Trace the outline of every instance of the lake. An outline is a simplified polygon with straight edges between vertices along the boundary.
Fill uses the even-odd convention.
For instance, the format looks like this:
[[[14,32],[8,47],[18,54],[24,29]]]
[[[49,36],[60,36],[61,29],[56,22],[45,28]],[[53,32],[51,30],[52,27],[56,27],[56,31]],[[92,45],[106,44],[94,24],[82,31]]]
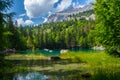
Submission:
[[[30,50],[22,51],[18,51],[18,53],[25,54],[42,54],[46,56],[60,56],[61,52],[60,54],[60,50],[53,50],[45,49],[43,50],[33,50],[35,51]],[[94,53],[92,52],[100,52],[100,50],[86,49],[73,49],[68,51],[75,52],[85,52],[83,53],[87,52],[86,53],[90,52]]]
[[[47,76],[42,74],[38,72],[30,72],[26,73],[20,73],[16,74],[13,78],[13,80],[47,80],[49,78]]]

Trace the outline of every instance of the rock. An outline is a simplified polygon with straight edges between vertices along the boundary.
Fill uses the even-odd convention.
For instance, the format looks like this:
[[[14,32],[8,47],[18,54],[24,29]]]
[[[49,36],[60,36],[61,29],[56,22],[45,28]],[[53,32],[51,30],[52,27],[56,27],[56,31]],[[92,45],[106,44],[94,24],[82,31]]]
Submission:
[[[88,11],[95,9],[92,7],[94,6],[90,4],[88,5],[87,5],[83,7],[73,8],[62,11],[54,14],[50,15],[45,23],[58,22],[60,22],[64,20],[74,20],[74,18],[68,16],[70,15],[74,15]],[[80,17],[81,19],[81,16]]]
[[[61,52],[59,53],[63,54],[68,52],[70,50],[65,49],[67,50],[63,49],[59,51]]]
[[[90,78],[91,76],[91,74],[89,73],[85,73],[81,75],[82,77],[86,78]]]
[[[53,56],[49,58],[51,59],[50,60],[54,61],[62,59],[61,58],[57,56]]]
[[[15,48],[11,49],[6,49],[4,52],[7,54],[15,53],[16,52]]]
[[[92,48],[95,50],[102,50],[106,49],[102,46],[96,46]]]
[[[49,50],[49,52],[53,52],[53,50]]]
[[[45,51],[49,51],[49,49],[44,49]]]
[[[49,78],[45,79],[48,80],[52,80]]]

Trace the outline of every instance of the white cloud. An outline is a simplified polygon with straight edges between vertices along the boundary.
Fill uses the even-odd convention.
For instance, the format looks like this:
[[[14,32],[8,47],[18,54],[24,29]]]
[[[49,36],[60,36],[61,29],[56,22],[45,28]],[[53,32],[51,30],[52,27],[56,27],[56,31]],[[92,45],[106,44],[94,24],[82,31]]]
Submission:
[[[21,17],[26,16],[26,13],[24,13],[22,14],[18,15]]]
[[[62,0],[60,4],[57,6],[56,10],[57,12],[62,11],[65,9],[66,9],[72,4],[72,0]]]
[[[26,24],[24,25],[33,25],[34,23],[34,22],[30,20],[26,20],[24,23]]]
[[[24,24],[24,22],[23,18],[20,18],[18,19],[17,20],[18,27],[19,26]]]
[[[63,0],[59,3],[58,4],[55,9],[55,6],[54,8],[55,3],[56,3],[60,0],[24,0],[24,4],[27,16],[30,18],[38,18],[45,15],[49,15],[49,12],[52,11],[52,13],[55,12],[63,11],[63,10],[68,8],[72,3],[72,0]]]
[[[73,8],[75,8],[84,7],[84,6],[89,4],[93,2],[95,2],[95,0],[85,0],[85,4],[81,5],[78,0],[75,0],[77,1],[72,3]]]
[[[86,4],[90,4],[91,2],[95,2],[95,0],[86,0]]]
[[[30,18],[38,18],[42,17],[40,18],[44,17],[43,20],[44,18],[44,22],[46,22],[48,16],[49,16],[54,13],[62,11],[72,6],[75,8],[84,7],[84,5],[88,4],[95,1],[96,0],[87,0],[83,1],[85,2],[82,6],[79,1],[80,0],[73,1],[75,0],[60,0],[62,1],[58,0],[24,0],[24,7],[26,11],[26,14],[21,14],[20,16],[22,17],[26,15]],[[31,24],[29,23],[34,24],[30,21],[24,21],[24,24]],[[23,19],[17,20],[20,22],[18,23],[22,23]]]
[[[24,4],[26,12],[28,17],[33,18],[37,18],[44,15],[54,8],[54,4],[59,1],[57,0],[24,0]]]
[[[34,26],[38,26],[40,24],[34,24]]]
[[[73,8],[78,8],[86,6],[84,5],[80,5],[80,3],[79,2],[75,2],[73,3],[72,4]]]
[[[19,18],[18,20],[17,18],[17,22],[18,26],[23,25],[21,26],[29,25],[33,25],[34,23],[32,20],[28,20],[24,21],[23,18]]]

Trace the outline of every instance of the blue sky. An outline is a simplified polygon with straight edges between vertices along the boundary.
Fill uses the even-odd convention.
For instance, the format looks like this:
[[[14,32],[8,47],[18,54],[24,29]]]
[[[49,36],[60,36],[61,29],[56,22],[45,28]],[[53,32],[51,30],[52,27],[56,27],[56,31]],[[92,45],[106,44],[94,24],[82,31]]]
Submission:
[[[45,22],[46,21],[48,16],[54,13],[62,11],[66,9],[74,7],[74,8],[83,7],[85,5],[90,4],[88,3],[92,2],[96,0],[12,0],[14,1],[14,5],[13,6],[9,12],[14,12],[17,14],[14,16],[14,20],[17,20],[19,26],[20,25],[37,25]]]

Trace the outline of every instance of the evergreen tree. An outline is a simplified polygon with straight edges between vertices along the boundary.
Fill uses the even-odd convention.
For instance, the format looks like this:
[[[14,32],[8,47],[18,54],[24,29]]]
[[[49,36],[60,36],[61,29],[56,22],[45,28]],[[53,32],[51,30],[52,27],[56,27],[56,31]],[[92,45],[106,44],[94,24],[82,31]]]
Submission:
[[[7,17],[5,13],[4,12],[8,10],[8,8],[9,10],[12,5],[13,5],[13,1],[11,0],[0,0],[0,38],[1,36],[0,41],[0,50],[3,50],[5,46],[6,41],[5,41],[4,37],[5,39],[5,34],[4,36],[5,30],[5,26],[4,28],[5,24],[4,26],[5,23],[5,20],[3,20]]]
[[[120,0],[96,0],[95,7],[95,11],[97,23],[96,27],[97,39],[101,45],[102,44],[105,47],[107,52],[111,54],[116,54],[120,56]]]

